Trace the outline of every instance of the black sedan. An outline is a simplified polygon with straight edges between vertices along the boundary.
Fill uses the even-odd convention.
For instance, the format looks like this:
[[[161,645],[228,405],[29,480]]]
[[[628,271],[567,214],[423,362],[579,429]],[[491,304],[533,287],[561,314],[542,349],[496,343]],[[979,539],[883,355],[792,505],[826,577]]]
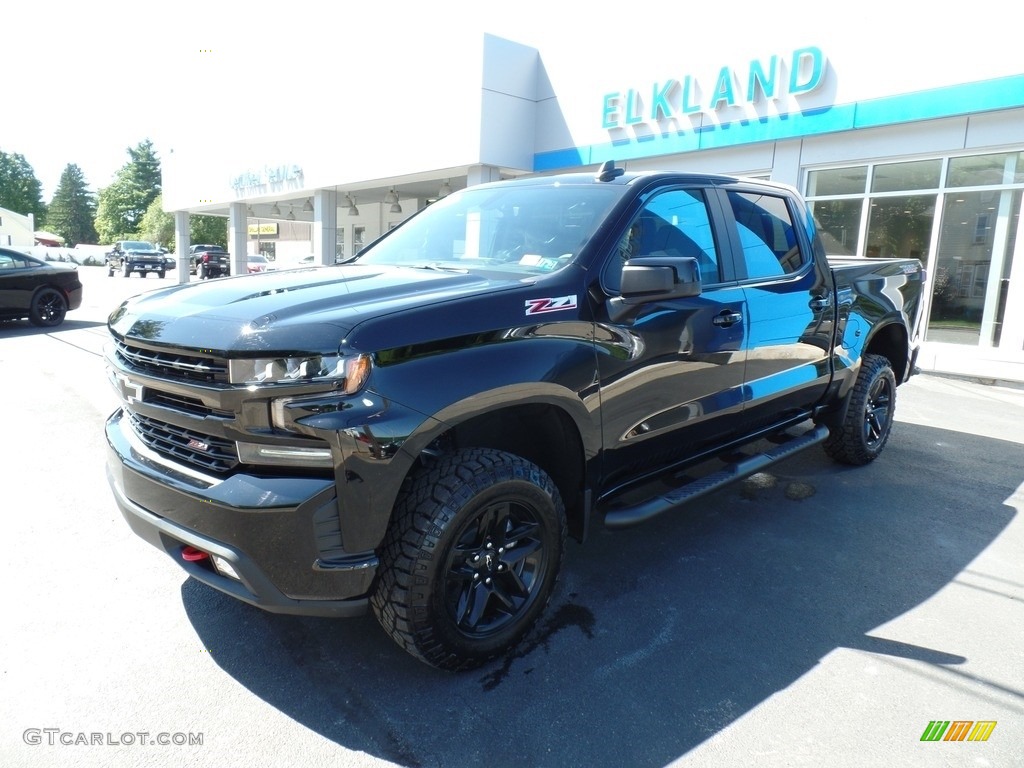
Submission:
[[[7,320],[28,318],[32,324],[42,327],[53,327],[61,324],[67,312],[81,306],[83,288],[75,265],[47,262],[8,248],[0,248],[0,320]]]

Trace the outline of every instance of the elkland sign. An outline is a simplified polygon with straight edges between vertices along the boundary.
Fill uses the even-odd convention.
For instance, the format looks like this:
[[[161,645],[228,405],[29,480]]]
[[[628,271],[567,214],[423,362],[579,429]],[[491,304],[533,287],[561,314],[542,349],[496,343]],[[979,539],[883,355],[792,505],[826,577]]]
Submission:
[[[753,60],[744,72],[728,66],[721,66],[711,88],[691,74],[656,82],[647,87],[607,93],[603,97],[602,128],[609,130],[619,129],[643,123],[651,123],[703,113],[714,114],[726,108],[760,104],[809,93],[819,88],[824,82],[827,64],[824,54],[816,46],[796,49],[786,61],[774,54],[767,61]]]

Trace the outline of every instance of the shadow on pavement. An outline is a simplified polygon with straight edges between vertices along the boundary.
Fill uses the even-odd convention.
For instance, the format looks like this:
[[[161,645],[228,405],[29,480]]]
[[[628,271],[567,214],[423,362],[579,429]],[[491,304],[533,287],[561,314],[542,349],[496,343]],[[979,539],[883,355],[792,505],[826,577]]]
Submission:
[[[90,328],[105,327],[105,322],[89,321],[67,319],[57,327],[38,327],[31,324],[28,320],[0,321],[0,338],[9,337],[19,337],[50,334],[59,334],[63,332]]]
[[[868,467],[847,470],[812,449],[772,469],[777,484],[735,486],[641,527],[621,532],[598,531],[585,546],[569,545],[560,587],[540,624],[522,646],[507,657],[472,673],[450,674],[429,669],[393,645],[370,616],[350,621],[273,616],[235,601],[189,579],[181,588],[184,606],[203,643],[223,670],[276,709],[342,746],[403,765],[662,766],[680,757],[809,671],[834,648],[847,647],[954,668],[967,660],[951,652],[871,636],[873,630],[919,605],[951,581],[1006,528],[1016,511],[1004,503],[1016,489],[991,478],[1020,476],[1024,446],[899,422],[883,458]],[[959,466],[992,466],[993,462],[1016,470],[964,477]]]

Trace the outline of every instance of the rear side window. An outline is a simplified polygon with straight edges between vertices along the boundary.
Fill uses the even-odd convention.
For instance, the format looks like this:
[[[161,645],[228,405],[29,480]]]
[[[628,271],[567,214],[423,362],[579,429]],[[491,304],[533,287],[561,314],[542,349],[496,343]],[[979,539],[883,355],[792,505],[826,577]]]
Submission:
[[[748,278],[757,279],[780,277],[797,272],[808,262],[799,247],[792,218],[784,197],[757,193],[730,191],[728,195],[737,226]]]

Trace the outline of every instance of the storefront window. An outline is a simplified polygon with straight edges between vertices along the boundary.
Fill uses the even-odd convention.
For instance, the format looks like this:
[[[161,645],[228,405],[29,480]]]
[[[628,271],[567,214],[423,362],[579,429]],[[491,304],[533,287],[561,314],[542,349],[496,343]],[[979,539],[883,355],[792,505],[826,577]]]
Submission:
[[[935,209],[936,195],[916,195],[910,196],[873,198],[870,202],[870,210],[865,255],[872,257],[906,257],[926,260]]]
[[[942,161],[938,159],[931,160],[886,164],[876,166],[873,176],[871,191],[875,193],[884,192],[896,192],[926,189],[934,189],[939,187]]]
[[[828,254],[918,258],[927,266],[931,288],[925,337],[928,341],[1007,348],[1020,351],[1024,343],[1024,265],[1018,265],[1016,276],[1011,268],[1018,238],[1018,225],[1024,190],[1024,152],[1007,152],[809,171],[806,194]],[[938,243],[934,256],[929,253],[933,243]]]
[[[934,272],[932,302],[926,338],[931,341],[990,346],[998,346],[1001,338],[1007,302],[1010,275],[1019,220],[1022,191],[998,190],[946,194],[943,212],[943,220]]]
[[[1019,183],[1024,183],[1024,153],[1005,153],[999,154],[953,158],[949,162],[947,187],[957,187],[986,186]]]
[[[808,176],[808,197],[860,194],[866,192],[867,172],[867,166],[811,171]]]
[[[855,255],[858,251],[861,214],[864,204],[861,198],[849,200],[833,200],[811,201],[810,206],[826,251],[829,255]]]

